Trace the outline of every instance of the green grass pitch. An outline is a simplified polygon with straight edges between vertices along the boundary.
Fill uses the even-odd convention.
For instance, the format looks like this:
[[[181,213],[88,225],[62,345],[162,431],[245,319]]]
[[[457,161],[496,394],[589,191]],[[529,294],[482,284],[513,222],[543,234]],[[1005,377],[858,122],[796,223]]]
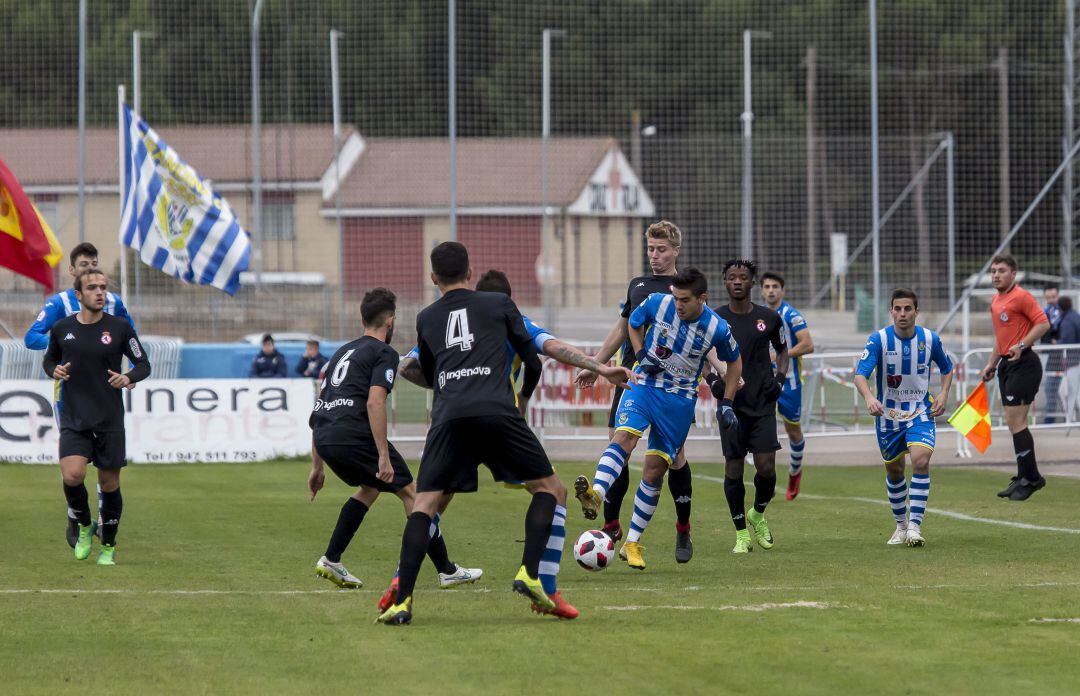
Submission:
[[[1080,481],[1057,478],[1025,504],[1009,504],[993,496],[1005,478],[998,473],[964,469],[935,469],[922,550],[884,545],[894,523],[885,504],[882,469],[806,467],[803,497],[791,504],[780,497],[769,507],[777,548],[736,558],[718,466],[695,465],[694,561],[681,567],[673,561],[673,507],[666,489],[645,541],[648,570],[638,573],[621,564],[599,573],[586,573],[572,561],[572,539],[589,527],[572,498],[560,588],[583,614],[572,622],[536,617],[509,586],[519,563],[526,495],[485,481],[478,493],[457,498],[442,524],[453,560],[486,570],[480,584],[441,592],[429,563],[419,579],[412,627],[374,626],[375,604],[395,566],[404,519],[398,499],[386,495],[375,505],[343,560],[366,584],[360,591],[337,591],[312,571],[349,489],[333,478],[313,504],[306,499],[306,462],[235,465],[132,466],[124,472],[125,510],[113,569],[75,560],[63,540],[64,506],[56,467],[0,465],[0,664],[4,693],[293,693],[326,692],[417,694],[498,693],[909,694],[1078,693],[1080,684],[1080,534],[991,524],[995,520],[1077,530]],[[564,481],[592,469],[590,464],[557,464]],[[948,517],[937,510],[968,515],[976,520]]]

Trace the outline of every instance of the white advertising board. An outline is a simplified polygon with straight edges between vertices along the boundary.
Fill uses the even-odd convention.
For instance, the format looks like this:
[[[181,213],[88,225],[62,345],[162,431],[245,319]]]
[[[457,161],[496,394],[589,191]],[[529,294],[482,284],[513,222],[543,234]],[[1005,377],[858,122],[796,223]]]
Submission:
[[[230,380],[212,379],[147,380],[124,392],[127,459],[136,462],[218,462],[255,461],[279,457],[304,455],[310,452],[311,433],[307,423],[315,401],[314,382],[303,379]],[[34,463],[56,463],[58,451],[58,434],[53,405],[53,382],[45,380],[6,380],[0,383],[0,460]]]

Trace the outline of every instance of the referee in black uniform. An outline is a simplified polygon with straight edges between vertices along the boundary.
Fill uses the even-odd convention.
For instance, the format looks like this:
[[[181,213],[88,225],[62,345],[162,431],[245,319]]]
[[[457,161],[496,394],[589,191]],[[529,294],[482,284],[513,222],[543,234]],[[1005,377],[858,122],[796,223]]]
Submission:
[[[676,262],[681,250],[682,232],[675,224],[664,219],[649,226],[645,234],[651,274],[634,278],[630,281],[620,315],[594,358],[601,364],[605,364],[622,348],[622,367],[633,368],[636,356],[629,343],[628,320],[632,312],[652,293],[670,294],[672,285],[677,273]],[[675,555],[677,563],[685,563],[691,560],[693,552],[690,530],[692,483],[691,469],[685,457],[684,448],[680,448],[667,476],[667,483],[676,511],[676,534]],[[604,499],[604,529],[617,543],[623,536],[620,521],[621,506],[629,488],[629,468],[624,466]],[[616,386],[608,418],[609,439],[614,436],[615,419],[624,389]],[[592,386],[597,378],[596,373],[583,369],[575,376],[576,383],[583,387]],[[624,551],[620,548],[620,556],[625,559]]]
[[[81,307],[80,311],[55,323],[50,332],[50,342],[43,361],[43,369],[48,376],[60,380],[60,423],[59,456],[65,496],[72,516],[78,521],[79,529],[74,551],[77,561],[90,556],[92,544],[91,515],[84,481],[90,460],[98,470],[98,480],[101,490],[102,543],[97,564],[114,565],[115,542],[123,505],[120,489],[120,470],[127,464],[122,389],[149,376],[150,364],[133,327],[128,321],[104,313],[108,278],[95,268],[79,273],[73,283]],[[131,371],[120,374],[122,358],[126,355],[132,363]]]
[[[443,296],[418,314],[416,319],[421,370],[434,391],[431,420],[417,479],[417,496],[403,534],[399,571],[398,601],[381,615],[377,621],[389,624],[411,623],[413,587],[428,544],[428,530],[443,494],[477,491],[477,467],[483,462],[497,481],[523,481],[532,498],[525,520],[525,543],[522,565],[513,582],[513,590],[531,599],[540,609],[555,609],[555,603],[544,593],[539,578],[539,567],[558,504],[565,506],[566,488],[555,474],[546,454],[519,411],[508,375],[506,342],[510,343],[523,362],[524,378],[520,396],[527,401],[541,378],[541,364],[518,309],[508,295],[470,290],[471,272],[467,250],[458,242],[443,242],[431,252],[432,279]]]
[[[736,393],[733,406],[739,425],[729,430],[721,427],[721,440],[726,463],[724,489],[737,534],[734,553],[746,553],[753,549],[746,523],[752,525],[758,545],[765,549],[772,548],[774,541],[764,516],[765,509],[775,492],[775,452],[780,449],[776,431],[775,406],[786,378],[788,358],[780,316],[768,307],[752,303],[750,297],[756,274],[756,265],[750,260],[730,260],[724,265],[723,276],[730,303],[715,310],[726,320],[738,345],[743,362],[742,385]],[[744,457],[752,452],[756,470],[754,506],[744,514],[745,485],[743,481]],[[717,378],[712,385],[714,395],[723,391],[723,381]],[[770,345],[776,353],[774,373]]]

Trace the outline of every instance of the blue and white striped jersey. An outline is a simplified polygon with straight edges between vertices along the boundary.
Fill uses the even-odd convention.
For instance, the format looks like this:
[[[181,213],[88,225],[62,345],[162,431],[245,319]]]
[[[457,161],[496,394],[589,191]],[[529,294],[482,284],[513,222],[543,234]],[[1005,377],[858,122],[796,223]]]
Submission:
[[[782,321],[782,328],[785,343],[790,351],[797,343],[796,333],[808,329],[805,318],[791,305],[784,300],[777,309]],[[801,371],[802,367],[801,356],[790,360],[787,377],[787,388],[793,390],[801,387]]]
[[[940,338],[934,331],[916,325],[912,337],[905,339],[897,336],[893,325],[870,335],[855,372],[867,378],[877,369],[877,397],[885,409],[885,415],[876,418],[879,431],[894,431],[902,429],[906,421],[929,421],[928,408],[932,402],[929,392],[931,363],[935,363],[942,375],[950,373],[954,366],[943,348]]]
[[[708,352],[714,347],[720,360],[732,361],[739,357],[739,349],[727,322],[708,306],[704,306],[701,315],[693,321],[682,321],[677,316],[675,299],[671,294],[653,293],[632,312],[628,324],[635,329],[647,325],[644,342],[647,352],[664,370],[653,376],[644,375],[636,365],[635,372],[643,375],[642,384],[663,389],[693,399],[697,398],[697,387]]]
[[[27,348],[38,350],[44,350],[48,348],[49,340],[49,333],[53,325],[61,319],[79,312],[81,307],[73,287],[51,296],[38,315],[35,321],[27,331],[24,337],[24,343]],[[120,297],[108,291],[103,311],[107,314],[127,320],[134,329],[134,324]]]

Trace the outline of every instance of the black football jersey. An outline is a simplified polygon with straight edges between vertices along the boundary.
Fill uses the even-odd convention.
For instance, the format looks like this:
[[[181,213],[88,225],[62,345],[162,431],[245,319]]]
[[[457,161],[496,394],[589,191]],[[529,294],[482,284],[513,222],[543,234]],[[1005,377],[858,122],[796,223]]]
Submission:
[[[371,386],[383,387],[389,392],[393,388],[400,356],[387,343],[370,336],[364,336],[339,347],[325,367],[325,375],[309,423],[313,431],[316,443],[322,445],[341,445],[356,444],[370,438],[370,425],[367,412],[367,402]]]
[[[742,378],[745,385],[735,393],[734,406],[737,413],[752,416],[768,415],[775,407],[775,402],[765,400],[763,393],[767,382],[773,379],[775,374],[769,345],[778,352],[785,349],[781,318],[776,312],[765,306],[752,303],[751,312],[744,314],[737,314],[726,305],[716,308],[716,312],[728,322],[732,334],[737,342],[742,360]]]
[[[417,317],[418,346],[421,366],[434,391],[431,419],[433,425],[457,418],[493,415],[518,415],[512,384],[507,376],[509,371],[506,343],[510,344],[526,363],[540,364],[532,342],[516,304],[505,294],[455,289],[421,311]]]
[[[622,317],[628,319],[633,311],[650,295],[654,293],[670,294],[674,275],[650,275],[637,277],[630,281],[621,313]],[[635,356],[629,338],[622,345],[622,366],[632,368],[635,362]]]
[[[126,374],[132,382],[140,381],[150,375],[150,363],[134,329],[127,320],[103,313],[100,320],[91,324],[83,324],[78,320],[79,314],[74,314],[57,321],[50,331],[50,341],[43,363],[43,369],[51,377],[56,366],[69,363],[69,380],[59,380],[60,427],[74,430],[103,432],[122,431],[124,426],[123,390],[108,385],[109,369],[120,374],[122,359],[126,354],[132,364],[131,370]]]

